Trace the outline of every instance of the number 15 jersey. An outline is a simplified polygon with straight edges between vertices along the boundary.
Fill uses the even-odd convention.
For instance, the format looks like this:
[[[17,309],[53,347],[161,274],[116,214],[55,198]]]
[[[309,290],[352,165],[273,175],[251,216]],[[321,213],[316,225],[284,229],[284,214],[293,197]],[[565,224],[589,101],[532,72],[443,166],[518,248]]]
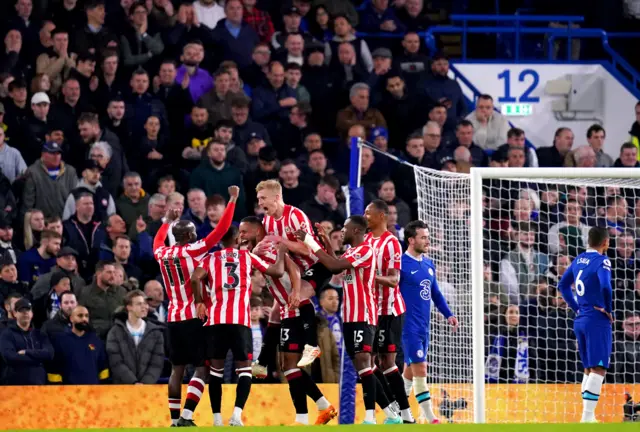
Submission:
[[[207,255],[198,266],[206,270],[206,295],[209,306],[207,326],[219,324],[236,324],[251,327],[250,312],[251,282],[251,275],[254,268],[263,273],[267,271],[269,265],[263,260],[249,251],[231,248],[227,248]]]

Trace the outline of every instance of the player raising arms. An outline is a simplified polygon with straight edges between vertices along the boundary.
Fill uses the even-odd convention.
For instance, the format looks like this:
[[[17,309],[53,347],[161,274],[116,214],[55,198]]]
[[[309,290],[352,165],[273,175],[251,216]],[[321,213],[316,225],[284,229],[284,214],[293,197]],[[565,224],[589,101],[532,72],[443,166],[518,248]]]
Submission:
[[[253,268],[276,279],[284,275],[284,246],[279,246],[274,264],[270,265],[249,251],[237,249],[238,229],[232,225],[222,239],[223,249],[208,255],[201,261],[191,278],[191,287],[196,297],[199,317],[209,316],[204,328],[207,351],[207,357],[210,361],[209,395],[214,419],[214,426],[222,426],[221,405],[224,364],[228,351],[232,352],[238,376],[235,405],[232,416],[229,422],[229,426],[243,426],[241,414],[250,392],[252,375],[251,370],[251,361],[253,349],[250,314],[251,276]],[[206,285],[206,293],[201,292],[203,279]],[[203,301],[205,296],[209,307],[208,312]]]
[[[365,210],[365,217],[369,230],[364,239],[373,249],[376,257],[377,282],[378,314],[378,326],[375,346],[381,370],[373,364],[374,372],[385,388],[386,383],[401,411],[401,416],[404,423],[414,423],[402,377],[395,363],[397,348],[401,342],[403,315],[405,311],[405,304],[398,288],[400,276],[402,249],[398,240],[387,228],[387,219],[389,211],[387,204],[381,200],[373,200]]]
[[[439,423],[433,412],[430,394],[426,380],[427,367],[426,360],[429,343],[429,334],[432,300],[437,308],[448,321],[455,331],[458,325],[458,321],[449,308],[446,301],[437,284],[435,267],[431,260],[424,256],[429,246],[429,231],[426,223],[418,220],[409,223],[405,228],[405,240],[409,246],[402,258],[399,288],[406,304],[406,312],[402,335],[402,340],[407,366],[403,376],[409,383],[406,393],[409,394],[412,384],[418,402],[427,420],[433,424]]]
[[[170,352],[169,358],[172,365],[172,371],[168,384],[168,399],[172,425],[195,426],[192,419],[193,412],[199,402],[205,384],[206,374],[204,351],[202,345],[202,322],[197,316],[193,293],[190,283],[190,277],[200,259],[213,247],[217,244],[231,225],[239,190],[238,186],[230,186],[229,190],[230,200],[216,228],[204,239],[196,242],[196,227],[191,221],[179,221],[174,224],[181,214],[174,209],[169,209],[165,220],[155,237],[153,246],[154,256],[159,265],[164,284],[169,300],[167,317]],[[189,383],[184,408],[180,416],[182,382],[184,375],[185,367],[190,364],[196,366],[196,371]],[[164,246],[170,225],[177,244],[169,247]]]
[[[325,424],[337,416],[337,412],[324,396],[307,372],[298,368],[297,364],[300,359],[304,342],[304,334],[305,330],[298,306],[310,303],[309,296],[314,294],[310,286],[301,300],[301,280],[299,267],[285,254],[285,273],[280,279],[266,276],[267,286],[276,301],[273,310],[279,312],[281,321],[280,342],[280,353],[282,353],[282,369],[290,387],[290,392],[296,412],[296,423],[303,424],[308,424],[307,395],[315,401],[319,412],[318,417],[315,424]],[[263,240],[266,234],[261,220],[254,216],[248,216],[241,221],[239,229],[240,246],[252,249]],[[272,246],[263,251],[259,249],[253,251],[268,264],[275,263],[276,251]],[[266,376],[266,368],[261,375]]]
[[[307,248],[296,240],[294,233],[298,230],[304,231],[316,240],[310,220],[302,210],[284,203],[282,197],[282,188],[278,180],[267,180],[259,183],[256,188],[258,204],[266,213],[263,222],[267,235],[267,240],[276,242],[283,241],[290,252],[292,260],[300,267],[303,280],[308,281],[315,290],[319,289],[331,278],[331,274],[325,267],[318,263],[318,258],[314,253],[310,254]],[[321,354],[317,343],[317,330],[315,324],[315,309],[311,303],[300,305],[300,314],[305,330],[305,345],[302,357],[296,366],[301,367],[309,366]],[[277,344],[279,330],[278,326],[269,326],[263,343],[268,351]]]
[[[296,237],[307,245],[316,255],[321,263],[332,273],[337,274],[346,270],[343,282],[343,306],[342,315],[344,323],[343,332],[346,349],[360,377],[362,383],[364,404],[366,409],[364,424],[375,424],[375,407],[376,401],[386,414],[385,424],[399,424],[403,421],[391,408],[381,384],[374,374],[371,367],[372,359],[371,355],[377,320],[377,305],[374,290],[374,281],[376,265],[374,252],[371,246],[363,240],[367,227],[367,223],[363,216],[353,216],[346,220],[342,230],[344,239],[342,243],[351,245],[339,259],[330,255],[322,249],[313,236],[303,229],[295,232]],[[326,237],[325,233],[321,232],[321,236]]]
[[[583,403],[583,410],[581,422],[588,423],[596,422],[595,411],[601,391],[612,350],[612,325],[613,321],[612,306],[611,263],[605,254],[609,247],[609,233],[606,228],[594,227],[588,233],[588,249],[574,260],[562,277],[558,286],[561,293],[568,306],[578,315],[573,323],[581,360],[584,368],[584,375],[581,388]],[[575,287],[577,303],[571,288],[572,283]]]

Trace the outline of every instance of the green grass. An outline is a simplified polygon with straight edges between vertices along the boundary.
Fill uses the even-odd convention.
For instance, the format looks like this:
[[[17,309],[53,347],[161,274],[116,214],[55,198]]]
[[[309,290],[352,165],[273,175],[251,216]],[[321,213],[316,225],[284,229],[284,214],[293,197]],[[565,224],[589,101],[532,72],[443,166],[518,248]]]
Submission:
[[[414,430],[437,429],[443,428],[448,432],[543,432],[564,432],[568,431],[593,432],[613,431],[618,432],[640,432],[640,423],[610,423],[608,424],[499,424],[469,425],[449,424],[436,426],[424,425],[350,425],[338,426],[341,432],[388,432],[392,429],[399,432],[406,429]],[[248,427],[248,431],[255,432],[300,431],[308,430],[309,426],[263,426],[261,427]],[[100,431],[127,432],[175,432],[175,428],[124,428],[120,429],[100,429]],[[53,432],[94,431],[98,429],[43,429],[32,431]],[[199,427],[191,430],[195,431],[204,430],[219,430],[221,427]],[[330,426],[318,426],[326,428],[333,428]]]

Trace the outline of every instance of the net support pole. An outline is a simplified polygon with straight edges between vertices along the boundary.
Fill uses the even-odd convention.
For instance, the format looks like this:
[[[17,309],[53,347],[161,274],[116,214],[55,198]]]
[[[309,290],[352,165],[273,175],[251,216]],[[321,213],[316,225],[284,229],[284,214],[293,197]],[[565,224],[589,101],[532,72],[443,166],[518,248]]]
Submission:
[[[475,168],[471,168],[471,175],[470,187],[471,197],[470,208],[471,256],[472,290],[472,327],[473,369],[473,411],[475,423],[485,423],[485,390],[484,367],[484,282],[483,273],[484,269],[483,252],[483,215],[482,192],[482,174]]]

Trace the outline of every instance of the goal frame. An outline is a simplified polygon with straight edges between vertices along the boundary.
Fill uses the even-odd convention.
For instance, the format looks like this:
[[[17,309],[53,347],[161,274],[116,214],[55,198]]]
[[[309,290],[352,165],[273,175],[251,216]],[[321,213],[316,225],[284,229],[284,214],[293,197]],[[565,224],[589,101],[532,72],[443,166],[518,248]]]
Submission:
[[[573,179],[582,178],[621,179],[640,178],[640,168],[483,168],[470,168],[470,222],[471,244],[472,324],[473,403],[473,413],[474,423],[486,423],[485,389],[484,326],[484,286],[483,271],[484,267],[483,252],[483,205],[482,201],[483,185],[483,180],[490,179],[502,179],[506,180],[527,179],[534,181],[548,179]]]

